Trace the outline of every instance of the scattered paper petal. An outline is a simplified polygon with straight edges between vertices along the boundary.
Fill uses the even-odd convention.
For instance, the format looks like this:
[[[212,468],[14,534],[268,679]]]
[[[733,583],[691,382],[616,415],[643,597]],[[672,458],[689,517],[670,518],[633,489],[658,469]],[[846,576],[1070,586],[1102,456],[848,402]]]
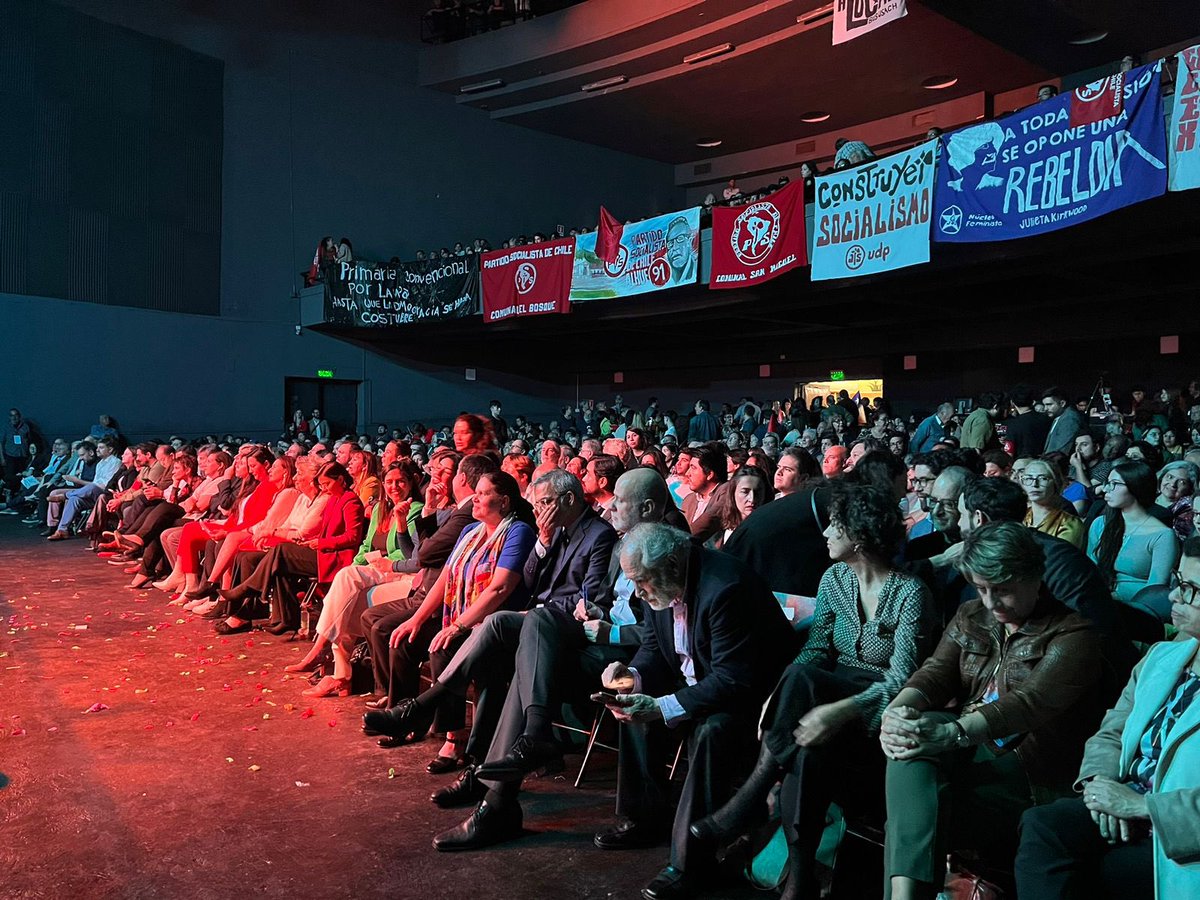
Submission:
[[[336,727],[338,721],[334,720],[330,720],[327,725],[332,728],[332,727]]]
[[[226,757],[225,760],[228,763],[232,763],[234,762],[234,758],[230,757]]]
[[[198,720],[200,717],[200,712],[195,712],[190,718],[190,720],[194,722]]]
[[[256,764],[257,765],[251,765],[248,770],[252,772],[256,772],[260,771],[261,767],[260,766]]]
[[[310,718],[315,715],[315,711],[311,708],[307,708],[301,713],[300,718],[305,719]]]
[[[97,702],[83,712],[86,713],[92,713],[110,709],[111,707],[101,702]]]
[[[387,777],[390,779],[395,779],[395,768],[389,768]]]
[[[259,729],[254,724],[249,726],[245,726],[243,730],[250,732],[256,731]]]
[[[303,782],[299,781],[296,781],[295,784],[298,787],[302,788],[309,787],[310,783]]]

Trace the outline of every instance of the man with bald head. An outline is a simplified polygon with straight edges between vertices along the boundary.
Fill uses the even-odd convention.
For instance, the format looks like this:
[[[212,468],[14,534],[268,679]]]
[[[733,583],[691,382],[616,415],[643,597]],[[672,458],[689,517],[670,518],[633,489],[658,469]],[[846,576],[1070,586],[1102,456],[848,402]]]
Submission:
[[[941,553],[962,539],[958,529],[959,516],[958,507],[959,499],[967,482],[973,478],[973,473],[960,466],[950,466],[939,473],[932,484],[926,501],[933,532],[909,540],[905,548],[905,559],[910,561],[928,559]]]
[[[565,700],[600,688],[600,675],[612,662],[629,662],[639,645],[639,624],[644,616],[633,585],[620,568],[620,541],[614,549],[602,587],[595,596],[580,597],[568,618],[548,607],[532,610],[525,615],[516,649],[515,669],[503,712],[484,764],[475,773],[468,769],[456,784],[434,795],[434,802],[444,806],[457,806],[483,799],[472,815],[460,825],[434,838],[435,848],[445,851],[477,849],[514,837],[520,834],[522,815],[517,797],[523,778],[561,755],[552,735],[552,713]],[[611,523],[622,536],[643,522],[660,523],[673,508],[665,481],[654,469],[640,468],[622,474],[615,484]]]

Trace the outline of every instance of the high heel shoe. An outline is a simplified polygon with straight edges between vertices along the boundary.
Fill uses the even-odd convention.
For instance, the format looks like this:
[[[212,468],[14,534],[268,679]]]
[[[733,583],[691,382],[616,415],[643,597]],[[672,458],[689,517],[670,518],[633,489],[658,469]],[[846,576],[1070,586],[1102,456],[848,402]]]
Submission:
[[[214,631],[218,634],[225,635],[229,635],[251,631],[253,627],[252,621],[244,621],[238,625],[231,625],[226,621],[221,621],[214,626]]]
[[[184,592],[185,598],[191,601],[207,599],[215,595],[217,591],[217,586],[208,581],[203,581],[195,590]]]
[[[178,589],[178,585],[168,577],[168,578],[153,582],[153,586],[154,588],[164,592],[174,594]]]
[[[467,765],[467,758],[463,755],[456,754],[455,756],[444,756],[440,754],[426,766],[426,773],[433,775],[439,775],[448,773],[463,768]]]
[[[302,696],[319,698],[331,696],[346,697],[350,695],[350,679],[341,679],[325,675],[317,685],[302,692]]]
[[[226,589],[217,589],[217,594],[223,599],[232,603],[239,603],[246,600],[256,592],[245,586],[236,586]]]

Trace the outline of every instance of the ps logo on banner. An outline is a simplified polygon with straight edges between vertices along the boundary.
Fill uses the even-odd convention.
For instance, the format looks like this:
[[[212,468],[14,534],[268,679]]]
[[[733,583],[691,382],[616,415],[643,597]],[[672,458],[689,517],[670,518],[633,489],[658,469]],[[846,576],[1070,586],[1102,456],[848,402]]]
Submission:
[[[947,234],[955,234],[959,232],[961,228],[963,214],[961,208],[956,205],[951,205],[942,211],[940,219],[940,229]]]
[[[622,274],[627,264],[629,256],[629,252],[624,244],[619,244],[617,258],[612,263],[605,261],[603,264],[606,275],[611,278],[617,278]]]
[[[773,203],[767,201],[753,204],[738,216],[734,223],[730,237],[731,248],[739,261],[746,266],[755,266],[764,260],[772,251],[778,239],[780,231],[781,215]]]
[[[517,268],[514,274],[514,281],[517,292],[522,295],[527,294],[535,286],[537,279],[537,272],[536,267],[529,263],[522,263]]]

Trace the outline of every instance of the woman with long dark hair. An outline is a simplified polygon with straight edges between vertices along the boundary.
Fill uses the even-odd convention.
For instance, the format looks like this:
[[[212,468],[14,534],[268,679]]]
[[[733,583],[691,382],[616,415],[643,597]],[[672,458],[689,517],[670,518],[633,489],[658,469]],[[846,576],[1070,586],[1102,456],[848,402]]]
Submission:
[[[1173,531],[1152,513],[1158,491],[1154,471],[1143,461],[1127,461],[1114,466],[1103,486],[1106,508],[1104,514],[1093,522],[1089,531],[1087,546],[1088,555],[1097,565],[1117,600],[1122,603],[1122,611],[1154,615],[1150,610],[1133,604],[1137,594],[1149,585],[1168,585],[1179,559],[1179,543]],[[1136,623],[1141,617],[1135,614],[1131,618]],[[1161,639],[1161,627],[1156,636]]]

